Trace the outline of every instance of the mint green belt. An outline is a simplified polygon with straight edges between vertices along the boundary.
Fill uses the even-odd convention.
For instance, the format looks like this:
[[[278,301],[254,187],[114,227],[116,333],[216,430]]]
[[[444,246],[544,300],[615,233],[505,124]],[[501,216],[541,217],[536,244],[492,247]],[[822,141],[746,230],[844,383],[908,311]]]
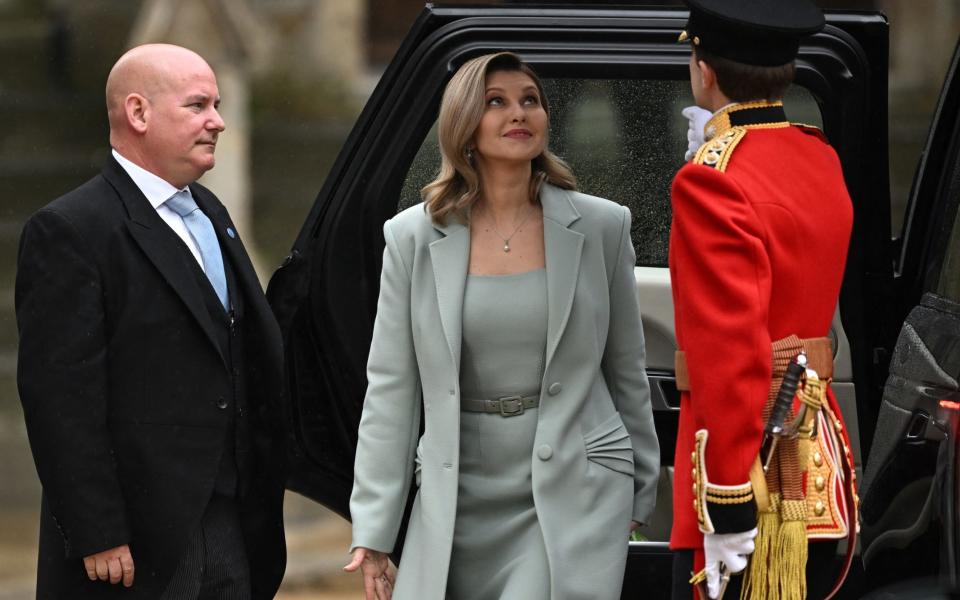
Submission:
[[[497,413],[504,417],[510,417],[523,414],[526,409],[536,408],[539,404],[539,391],[536,395],[524,396],[507,396],[494,399],[475,399],[465,398],[461,399],[461,410],[470,412]]]

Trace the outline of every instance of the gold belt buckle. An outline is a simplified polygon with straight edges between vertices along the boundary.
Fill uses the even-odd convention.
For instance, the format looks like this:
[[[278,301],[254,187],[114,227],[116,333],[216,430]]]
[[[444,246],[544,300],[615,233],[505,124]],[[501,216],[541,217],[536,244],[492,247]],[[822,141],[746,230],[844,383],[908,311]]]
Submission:
[[[501,416],[506,417],[516,416],[524,413],[524,408],[522,398],[521,396],[508,396],[499,398],[498,399]]]

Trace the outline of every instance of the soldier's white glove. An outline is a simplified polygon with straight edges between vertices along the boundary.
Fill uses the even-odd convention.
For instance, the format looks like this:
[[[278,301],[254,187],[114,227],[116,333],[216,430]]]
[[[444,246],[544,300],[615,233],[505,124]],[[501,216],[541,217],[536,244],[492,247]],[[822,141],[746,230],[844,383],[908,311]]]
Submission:
[[[757,534],[757,529],[755,528],[749,531],[729,534],[704,534],[705,569],[708,595],[710,599],[716,599],[720,591],[720,570],[723,565],[729,573],[737,573],[743,570],[747,565],[748,556],[754,551],[754,539]]]
[[[692,159],[700,147],[704,142],[704,128],[714,113],[697,106],[688,106],[682,110],[682,115],[688,119],[688,130],[687,134],[688,142],[688,147],[683,160],[688,161]]]

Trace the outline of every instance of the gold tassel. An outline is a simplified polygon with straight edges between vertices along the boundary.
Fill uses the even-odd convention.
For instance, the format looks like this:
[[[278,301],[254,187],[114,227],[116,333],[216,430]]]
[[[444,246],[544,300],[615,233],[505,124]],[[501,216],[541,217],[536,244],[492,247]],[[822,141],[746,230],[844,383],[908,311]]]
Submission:
[[[777,543],[775,562],[778,575],[779,600],[804,600],[806,596],[806,565],[808,557],[808,550],[805,521],[806,507],[804,501],[783,501],[782,511],[783,521],[780,526]]]
[[[770,565],[780,526],[780,519],[777,511],[763,511],[758,514],[757,528],[758,532],[755,541],[755,549],[750,558],[749,565],[744,574],[741,592],[741,600],[768,600],[774,596],[770,591],[776,589],[776,581],[772,579],[773,570]]]
[[[755,549],[750,558],[748,566],[744,573],[741,591],[741,600],[768,600],[771,596],[770,591],[776,589],[774,580],[770,578],[770,563],[780,524],[779,510],[780,502],[779,493],[769,493],[765,473],[758,457],[751,467],[750,478],[758,511],[757,526],[758,532],[754,541]]]

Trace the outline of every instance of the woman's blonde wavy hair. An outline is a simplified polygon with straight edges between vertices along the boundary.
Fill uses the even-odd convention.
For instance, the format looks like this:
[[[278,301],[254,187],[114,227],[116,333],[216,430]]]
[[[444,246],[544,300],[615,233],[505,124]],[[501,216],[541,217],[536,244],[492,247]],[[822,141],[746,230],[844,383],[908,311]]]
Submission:
[[[444,225],[451,214],[465,224],[468,220],[471,208],[481,195],[481,179],[467,152],[485,110],[486,77],[494,72],[519,71],[531,78],[537,88],[542,106],[549,117],[549,107],[540,80],[530,67],[515,54],[508,52],[500,52],[471,59],[459,68],[445,88],[438,117],[438,136],[442,160],[438,176],[421,190],[426,209],[435,223]],[[576,180],[568,165],[545,147],[544,151],[532,160],[532,175],[530,183],[530,201],[537,202],[542,184],[546,182],[564,189],[576,190]]]

